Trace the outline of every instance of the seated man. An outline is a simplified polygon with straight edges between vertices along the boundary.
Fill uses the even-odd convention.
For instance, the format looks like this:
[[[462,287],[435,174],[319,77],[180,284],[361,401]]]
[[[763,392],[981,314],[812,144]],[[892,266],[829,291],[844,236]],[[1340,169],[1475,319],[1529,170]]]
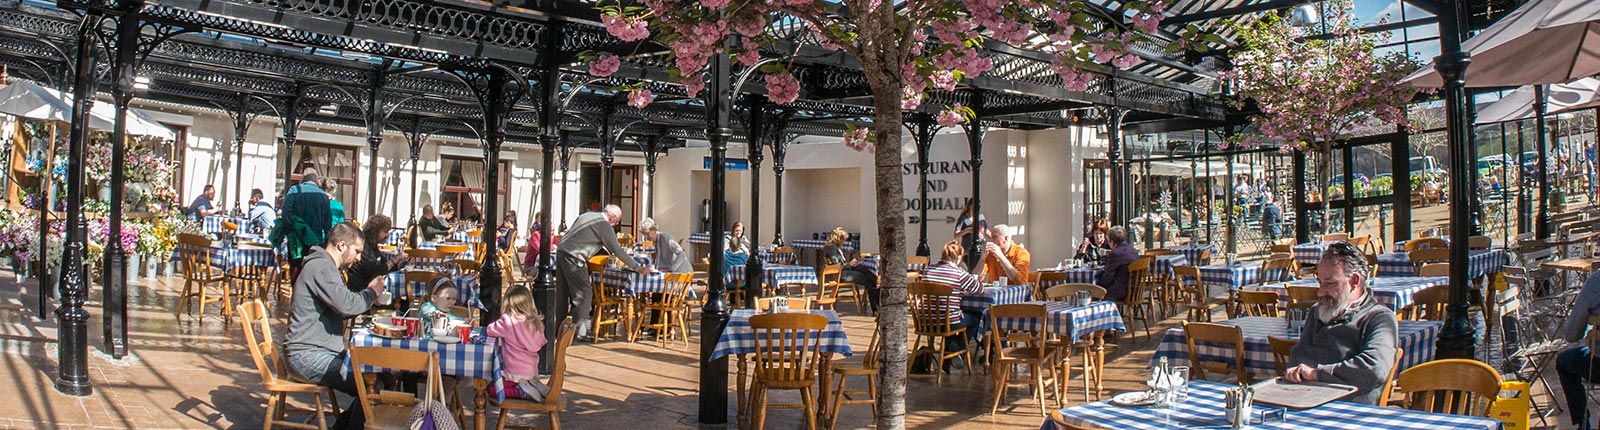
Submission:
[[[1299,342],[1292,350],[1284,377],[1290,383],[1314,382],[1318,381],[1354,386],[1359,390],[1342,400],[1376,405],[1395,363],[1398,332],[1395,315],[1389,308],[1377,302],[1365,285],[1369,271],[1364,253],[1348,242],[1338,242],[1328,247],[1321,257],[1322,264],[1317,267],[1319,284],[1317,305],[1302,329]]]
[[[1559,353],[1556,360],[1557,373],[1572,421],[1573,427],[1585,430],[1592,428],[1595,420],[1587,415],[1587,388],[1584,383],[1585,379],[1591,382],[1600,381],[1600,360],[1594,356],[1587,343],[1578,343]],[[1572,306],[1571,312],[1563,324],[1562,337],[1569,342],[1581,342],[1589,328],[1588,319],[1592,316],[1600,314],[1600,273],[1596,273],[1587,279]]]
[[[1121,301],[1128,295],[1128,285],[1130,280],[1129,265],[1141,258],[1140,252],[1128,243],[1127,231],[1124,227],[1118,226],[1110,229],[1107,235],[1113,248],[1104,257],[1105,265],[1096,284],[1106,289],[1105,299],[1109,301]]]
[[[364,243],[360,230],[350,223],[341,223],[330,229],[324,246],[313,246],[304,259],[301,276],[294,281],[288,332],[284,345],[288,365],[311,382],[338,390],[352,396],[356,395],[355,380],[348,363],[347,343],[344,337],[344,320],[365,313],[377,298],[385,278],[381,276],[372,279],[362,290],[354,291],[347,287],[341,270],[360,261]],[[362,428],[364,419],[358,404],[352,402],[335,422],[333,428]]]
[[[1031,266],[1031,253],[1020,244],[1012,241],[1012,233],[1009,225],[1001,224],[995,226],[988,231],[989,243],[984,247],[981,271],[985,282],[993,282],[1003,277],[1007,279],[1010,285],[1028,284]]]

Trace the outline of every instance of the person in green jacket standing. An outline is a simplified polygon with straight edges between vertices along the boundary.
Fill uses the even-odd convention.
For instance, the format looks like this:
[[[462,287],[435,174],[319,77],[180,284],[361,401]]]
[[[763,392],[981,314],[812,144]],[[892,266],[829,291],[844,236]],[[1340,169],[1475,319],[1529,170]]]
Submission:
[[[291,187],[285,195],[280,218],[268,239],[275,245],[283,245],[290,266],[291,282],[299,277],[303,257],[309,253],[311,248],[323,244],[331,227],[331,209],[329,196],[318,185],[321,178],[315,169],[307,168],[302,173],[302,182]]]

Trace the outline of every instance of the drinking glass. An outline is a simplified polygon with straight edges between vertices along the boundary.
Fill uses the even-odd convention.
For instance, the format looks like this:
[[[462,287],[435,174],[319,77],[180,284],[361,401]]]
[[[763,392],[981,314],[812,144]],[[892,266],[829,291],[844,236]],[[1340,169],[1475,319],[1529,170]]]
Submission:
[[[1174,366],[1172,370],[1174,401],[1180,403],[1185,402],[1188,397],[1188,390],[1190,371],[1189,366]]]

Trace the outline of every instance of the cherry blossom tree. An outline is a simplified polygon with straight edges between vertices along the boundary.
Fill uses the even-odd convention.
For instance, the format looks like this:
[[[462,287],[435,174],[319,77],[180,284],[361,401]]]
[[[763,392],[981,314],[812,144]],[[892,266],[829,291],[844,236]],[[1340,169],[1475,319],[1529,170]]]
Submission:
[[[1307,29],[1294,26],[1274,13],[1264,13],[1237,26],[1241,48],[1232,54],[1232,69],[1219,74],[1230,81],[1236,96],[1233,101],[1238,108],[1245,108],[1252,100],[1260,112],[1251,117],[1252,126],[1229,143],[1252,147],[1276,144],[1283,152],[1304,151],[1310,156],[1316,167],[1315,190],[1327,190],[1331,176],[1333,147],[1355,130],[1377,126],[1391,130],[1397,125],[1413,127],[1406,117],[1406,107],[1419,90],[1398,83],[1422,64],[1401,52],[1381,54],[1374,49],[1388,37],[1357,31],[1359,24],[1350,16],[1351,4],[1348,0],[1336,0],[1327,3],[1330,14],[1324,24],[1326,35],[1307,38]],[[1323,225],[1327,227],[1331,211],[1323,210]]]
[[[903,197],[901,146],[902,112],[920,108],[930,90],[953,91],[961,80],[983,74],[993,68],[985,43],[999,43],[1051,55],[1051,69],[1062,77],[1066,88],[1085,90],[1093,80],[1090,70],[1108,66],[1126,68],[1143,61],[1130,50],[1135,43],[1151,41],[1165,12],[1163,0],[1122,1],[1118,10],[1082,0],[830,0],[640,0],[642,4],[604,2],[599,6],[607,32],[628,42],[651,38],[669,49],[688,95],[694,98],[705,84],[707,65],[713,55],[728,54],[748,68],[760,64],[762,53],[779,51],[779,42],[821,45],[822,49],[841,52],[856,60],[873,96],[873,123],[859,128],[852,125],[844,137],[848,148],[873,153],[882,272],[903,274],[905,266],[905,234],[900,205]],[[882,279],[880,328],[883,348],[879,355],[880,386],[878,429],[904,429],[908,309],[904,278],[891,275]],[[800,85],[788,69],[794,65],[788,58],[764,70],[769,100],[783,105],[799,98]],[[1155,45],[1179,49],[1205,39],[1199,27],[1188,26],[1180,30],[1175,41],[1159,41]],[[941,124],[956,125],[973,118],[971,108],[944,105],[938,117]],[[771,28],[798,28],[803,25],[810,32],[784,40],[776,40]]]

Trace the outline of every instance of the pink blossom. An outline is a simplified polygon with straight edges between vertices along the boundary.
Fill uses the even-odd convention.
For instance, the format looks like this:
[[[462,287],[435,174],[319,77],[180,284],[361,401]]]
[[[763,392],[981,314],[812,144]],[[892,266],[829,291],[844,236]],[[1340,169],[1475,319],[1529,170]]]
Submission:
[[[638,109],[642,109],[654,101],[654,94],[648,88],[642,88],[637,90],[632,90],[627,93],[627,104],[632,107]]]
[[[620,66],[620,60],[616,55],[610,54],[604,54],[591,63],[589,69],[589,74],[595,77],[602,78],[611,76],[619,70]]]
[[[1064,63],[1059,58],[1052,62],[1052,67],[1058,75],[1062,77],[1064,87],[1070,90],[1079,91],[1086,91],[1092,83],[1094,78],[1093,74],[1081,71],[1074,66]]]
[[[851,149],[860,152],[874,152],[872,143],[870,141],[870,130],[864,127],[847,130],[843,136],[845,145]]]
[[[1135,55],[1131,54],[1125,54],[1114,59],[1111,64],[1115,67],[1125,69],[1135,66],[1142,62],[1142,59]]]
[[[764,21],[762,15],[757,15],[745,20],[738,21],[734,24],[733,29],[736,33],[746,36],[756,36],[762,33],[766,23]]]
[[[1146,7],[1149,12],[1153,14],[1161,14],[1165,11],[1168,6],[1165,2],[1161,2],[1156,2],[1148,3]]]
[[[1102,64],[1107,63],[1114,59],[1115,56],[1119,54],[1116,50],[1109,48],[1105,45],[1101,44],[1096,44],[1091,47],[1091,52],[1093,56],[1093,61]]]
[[[700,0],[701,4],[707,8],[714,9],[721,9],[729,3],[729,0]]]
[[[902,90],[901,103],[901,108],[905,110],[915,110],[922,104],[925,94],[919,89],[912,88],[911,86],[908,86]]]
[[[753,67],[759,62],[761,57],[760,48],[751,38],[743,38],[741,45],[741,51],[737,57],[738,62],[747,67]]]
[[[787,104],[796,100],[799,95],[800,84],[797,78],[787,72],[767,76],[766,83],[767,97],[773,102],[779,104]]]
[[[698,97],[698,93],[702,91],[706,85],[703,74],[694,74],[692,75],[685,75],[683,78],[683,82],[687,97],[692,98]]]
[[[608,33],[624,41],[631,42],[641,40],[647,37],[651,34],[645,21],[637,18],[607,14],[602,16],[602,21]]]
[[[950,91],[955,89],[957,82],[956,78],[953,72],[949,70],[941,70],[933,72],[929,75],[929,82],[932,87],[942,90]]]
[[[945,127],[954,127],[966,122],[966,118],[958,110],[963,107],[959,104],[951,107],[938,113],[936,117],[937,123]]]
[[[1158,14],[1152,14],[1142,13],[1134,16],[1133,21],[1133,26],[1144,33],[1153,34],[1157,32],[1159,28],[1159,24],[1163,17]]]

